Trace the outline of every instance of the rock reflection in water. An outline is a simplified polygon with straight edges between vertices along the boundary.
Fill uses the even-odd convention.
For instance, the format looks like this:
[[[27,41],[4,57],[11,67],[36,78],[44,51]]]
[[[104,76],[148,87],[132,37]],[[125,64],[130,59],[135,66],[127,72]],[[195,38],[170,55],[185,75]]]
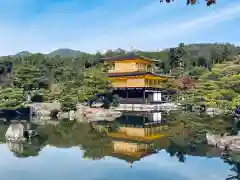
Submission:
[[[8,148],[12,153],[13,151],[14,156],[19,157],[25,157],[38,156],[42,148],[45,147],[46,144],[44,139],[40,137],[29,140],[30,141],[25,142],[16,142],[6,141]]]
[[[13,152],[14,156],[21,157],[37,156],[38,154],[41,150],[46,144],[46,138],[45,140],[42,136],[38,136],[28,140],[27,138],[26,141],[14,141],[7,139],[5,139],[5,134],[6,132],[10,125],[11,127],[11,122],[9,121],[10,122],[2,123],[0,125],[0,142],[2,143],[6,143],[7,147],[8,147],[9,151]],[[36,125],[31,123],[27,121],[25,121],[21,123],[22,125],[23,126],[28,129],[34,129],[34,131],[37,127]]]
[[[19,142],[16,142],[6,141],[6,143],[8,147],[8,148],[11,152],[22,153],[24,149],[24,147],[23,143]]]

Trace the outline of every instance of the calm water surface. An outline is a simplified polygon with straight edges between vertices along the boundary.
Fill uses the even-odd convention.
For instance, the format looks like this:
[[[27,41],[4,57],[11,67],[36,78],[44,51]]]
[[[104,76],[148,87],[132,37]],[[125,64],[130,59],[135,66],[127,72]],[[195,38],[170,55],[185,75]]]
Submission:
[[[56,126],[52,125],[47,125],[39,128],[43,137],[34,140],[28,144],[20,145],[8,144],[3,141],[0,145],[0,154],[1,158],[0,165],[0,175],[2,180],[50,180],[54,179],[61,180],[77,180],[81,179],[86,180],[123,180],[128,179],[145,180],[145,179],[158,180],[224,180],[230,177],[235,178],[229,175],[237,175],[230,169],[233,167],[240,169],[236,159],[226,162],[221,157],[221,153],[215,149],[204,145],[194,150],[187,149],[169,140],[160,140],[153,145],[146,156],[141,158],[134,156],[130,153],[120,156],[113,153],[113,142],[127,145],[138,144],[145,144],[137,142],[111,139],[99,135],[91,131],[87,125],[71,124],[69,125],[61,124]],[[4,136],[4,128],[1,127],[1,136]],[[181,141],[177,139],[175,142]]]
[[[126,161],[111,157],[106,157],[100,160],[91,160],[83,158],[83,151],[76,147],[64,149],[48,146],[43,149],[42,150],[37,157],[20,158],[13,156],[13,153],[9,151],[6,145],[2,144],[0,147],[1,158],[0,165],[0,170],[1,178],[5,180],[50,180],[54,179],[63,180],[69,179],[74,180],[82,179],[97,180],[111,180],[134,179],[143,180],[147,179],[158,180],[160,179],[165,180],[203,180],[201,179],[210,180],[223,180],[228,177],[230,166],[224,162],[219,158],[208,158],[188,155],[185,162],[181,163],[176,157],[171,157],[163,150],[156,154],[146,157],[140,161],[133,163],[131,168]]]

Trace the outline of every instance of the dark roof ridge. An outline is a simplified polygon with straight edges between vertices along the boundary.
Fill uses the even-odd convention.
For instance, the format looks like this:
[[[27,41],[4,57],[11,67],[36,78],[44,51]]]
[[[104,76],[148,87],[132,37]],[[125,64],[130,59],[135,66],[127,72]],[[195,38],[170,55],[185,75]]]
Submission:
[[[152,75],[166,77],[172,78],[175,76],[171,76],[164,74],[157,74],[152,72],[142,71],[136,71],[134,72],[129,72],[115,73],[108,73],[108,77],[112,77],[123,76],[130,76],[141,75],[150,74]]]

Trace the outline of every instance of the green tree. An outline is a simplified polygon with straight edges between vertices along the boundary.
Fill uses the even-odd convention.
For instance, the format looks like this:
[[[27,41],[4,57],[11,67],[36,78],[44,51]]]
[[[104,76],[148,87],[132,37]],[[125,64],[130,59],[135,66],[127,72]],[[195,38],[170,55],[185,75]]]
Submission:
[[[80,102],[81,101],[85,101],[93,98],[98,94],[102,94],[110,91],[111,89],[111,85],[107,78],[106,74],[103,71],[103,65],[101,65],[98,67],[89,69],[85,74],[83,82],[83,84],[80,88],[79,86],[78,94]]]
[[[207,65],[207,59],[205,57],[201,56],[197,58],[197,65],[201,67],[205,67],[206,69]]]
[[[63,112],[67,112],[71,110],[75,110],[76,109],[76,105],[78,100],[77,97],[76,97],[72,95],[67,95],[63,97],[60,99],[61,106],[62,106],[61,108]]]
[[[212,47],[210,53],[210,60],[211,58],[212,62],[217,63],[221,62],[219,61],[220,55],[214,47]]]
[[[224,61],[228,60],[228,59],[231,54],[231,46],[229,44],[225,44],[227,45],[224,45],[224,47],[222,55],[221,54],[222,61]]]
[[[170,48],[169,53],[169,63],[172,68],[174,68],[178,67],[179,63],[179,58],[177,52],[178,51],[174,48]]]
[[[168,74],[170,71],[171,70],[170,61],[169,59],[164,59],[163,64],[163,72],[166,74]]]
[[[78,101],[83,101],[88,100],[99,94],[111,91],[111,83],[108,82],[106,75],[108,68],[103,62],[103,57],[112,56],[116,56],[120,54],[127,54],[124,50],[118,49],[104,53],[99,53],[94,54],[82,53],[76,56],[69,56],[34,54],[0,57],[0,73],[8,72],[6,66],[1,66],[5,63],[12,63],[12,70],[9,77],[9,83],[0,90],[0,95],[2,99],[0,104],[2,108],[8,108],[23,107],[26,99],[25,95],[28,91],[31,94],[39,94],[44,96],[44,100],[50,102],[54,100],[58,100],[63,103],[65,101],[64,107],[69,107],[73,108]],[[195,95],[199,96],[193,100],[198,102],[200,96],[206,98],[206,104],[219,104],[222,106],[229,105],[233,106],[233,101],[240,92],[239,78],[240,68],[234,59],[238,58],[234,57],[239,51],[239,47],[229,44],[193,44],[187,45],[180,43],[178,47],[155,52],[137,51],[136,54],[158,60],[158,66],[155,70],[159,73],[165,72],[166,73],[172,72],[172,74],[180,75],[193,76],[198,78],[196,85],[193,89]],[[236,94],[232,97],[232,101],[228,100],[221,100],[212,98],[219,89],[232,89]],[[170,82],[163,84],[168,88],[175,88],[174,82]],[[220,53],[226,55],[228,62],[220,58]],[[180,65],[183,61],[184,68]],[[184,93],[193,94],[189,92],[184,91]],[[181,82],[177,78],[176,81]],[[12,97],[8,99],[5,97]]]
[[[0,109],[6,109],[4,108],[12,109],[24,107],[25,98],[23,91],[23,89],[17,88],[3,88],[5,89],[0,89]]]

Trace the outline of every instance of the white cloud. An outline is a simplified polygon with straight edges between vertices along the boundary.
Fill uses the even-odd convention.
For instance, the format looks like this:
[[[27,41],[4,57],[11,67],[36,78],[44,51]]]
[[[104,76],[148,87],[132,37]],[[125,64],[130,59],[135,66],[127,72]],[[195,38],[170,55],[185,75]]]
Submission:
[[[121,32],[115,32],[105,37],[101,37],[101,39],[115,37],[113,41],[105,46],[117,48],[115,46],[115,42],[118,42],[117,47],[119,44],[125,47],[133,45],[139,45],[141,49],[144,48],[150,49],[154,48],[155,44],[148,46],[151,48],[146,47],[146,43],[150,43],[152,41],[158,41],[160,45],[167,44],[166,41],[172,41],[175,39],[179,39],[183,36],[187,36],[194,33],[198,30],[204,30],[207,32],[209,28],[214,28],[214,26],[229,20],[233,19],[240,18],[240,4],[236,4],[233,6],[229,6],[224,8],[220,10],[215,10],[214,12],[208,13],[202,16],[189,18],[177,23],[169,22],[161,24],[163,22],[156,23],[143,28],[133,29],[129,30],[126,34],[121,34]],[[102,42],[99,38],[97,42]],[[168,43],[170,46],[175,44]],[[136,44],[128,44],[131,42]],[[156,45],[154,49],[157,49]],[[122,38],[124,35],[124,39]],[[144,12],[141,13],[144,14]]]
[[[73,4],[70,3],[50,6],[44,13],[31,17],[31,21],[28,21],[22,24],[20,23],[15,24],[0,20],[0,55],[12,54],[24,50],[35,52],[48,52],[58,48],[64,48],[64,47],[83,50],[84,51],[93,52],[98,49],[103,50],[108,49],[123,48],[127,49],[133,46],[137,48],[154,50],[175,45],[182,41],[198,41],[197,37],[192,37],[195,33],[212,31],[216,32],[220,30],[214,27],[230,20],[236,19],[240,17],[240,3],[234,4],[230,6],[226,6],[219,9],[212,9],[206,8],[204,12],[196,13],[195,17],[193,12],[189,13],[184,9],[183,15],[173,14],[171,16],[172,11],[177,11],[177,5],[160,5],[155,1],[146,6],[124,13],[124,9],[118,10],[116,5],[111,4],[107,7],[103,5],[89,11],[79,12],[73,11],[69,13],[69,10],[74,9],[76,5],[73,0]],[[172,19],[166,17],[170,14]]]

